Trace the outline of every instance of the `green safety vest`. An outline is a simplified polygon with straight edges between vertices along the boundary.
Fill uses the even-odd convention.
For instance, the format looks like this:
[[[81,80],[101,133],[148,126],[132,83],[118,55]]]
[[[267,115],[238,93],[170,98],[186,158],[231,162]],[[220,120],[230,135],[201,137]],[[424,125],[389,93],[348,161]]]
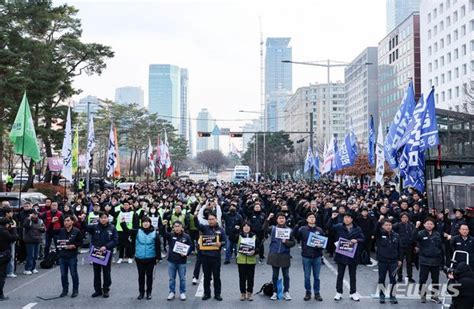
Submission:
[[[99,215],[94,213],[95,212],[90,212],[87,217],[87,224],[89,225],[98,224],[99,220]]]
[[[126,226],[127,224],[128,229],[133,229],[133,221],[134,211],[125,212],[121,211],[117,217],[116,228],[117,232],[122,232],[123,230],[121,226],[121,220],[124,215],[129,216],[130,216],[130,220],[126,221]]]
[[[78,186],[79,189],[83,189],[85,184],[84,181],[80,180],[82,181],[79,181]]]
[[[141,215],[143,211],[142,207],[141,209],[140,207],[139,209],[135,211],[138,217],[139,222],[139,226],[141,226]]]
[[[179,216],[177,215],[173,212],[170,219],[169,225],[172,226],[173,226],[174,222],[179,221],[183,224],[183,227],[185,227],[185,220],[186,216],[184,212],[182,212]]]
[[[120,212],[122,205],[123,204],[118,204],[118,205],[114,207],[114,212],[116,213]]]
[[[14,180],[12,176],[8,175],[6,178],[6,183],[9,184],[13,184]]]
[[[248,256],[241,253],[239,253],[237,254],[236,263],[239,264],[256,264],[257,262],[257,258],[255,254],[252,256]],[[242,237],[240,234],[239,237],[237,245],[237,250],[239,250],[239,248]],[[256,237],[255,234],[252,238],[255,243],[256,243]]]

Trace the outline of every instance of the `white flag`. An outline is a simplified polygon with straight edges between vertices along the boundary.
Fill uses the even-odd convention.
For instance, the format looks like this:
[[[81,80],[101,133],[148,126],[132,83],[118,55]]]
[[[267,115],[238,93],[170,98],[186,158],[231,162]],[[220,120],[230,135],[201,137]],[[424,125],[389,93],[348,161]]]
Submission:
[[[305,159],[304,170],[305,173],[309,171],[313,166],[314,162],[313,154],[312,153],[311,147],[308,146],[307,154]]]
[[[151,175],[155,176],[155,160],[153,152],[153,148],[151,144],[151,140],[149,138],[149,142],[147,152],[148,165],[150,169],[151,173]]]
[[[330,141],[330,143],[328,147],[325,141],[325,150],[323,166],[323,170],[322,172],[323,174],[328,173],[331,171],[333,163],[334,157],[334,147],[335,143],[334,141],[334,137],[332,137]]]
[[[67,180],[72,181],[72,136],[71,121],[70,108],[69,106],[66,120],[65,133],[63,142],[62,151],[61,155],[63,160],[63,165],[62,174]]]
[[[92,171],[93,159],[93,154],[95,147],[95,139],[94,128],[93,117],[91,113],[90,117],[88,135],[87,144],[86,163],[85,172],[87,172]]]
[[[113,177],[114,175],[114,171],[117,164],[117,157],[115,143],[115,135],[113,127],[113,124],[111,124],[111,127],[109,135],[108,150],[107,161],[106,166],[107,176],[109,177]]]
[[[382,123],[380,119],[379,124],[378,133],[376,147],[376,173],[375,177],[377,182],[378,183],[382,185],[384,184],[384,163],[385,159],[384,150],[384,141]]]
[[[169,148],[166,129],[164,132],[164,137],[163,150],[162,155],[161,153],[163,159],[162,164],[163,165],[168,169],[171,165],[171,162]]]

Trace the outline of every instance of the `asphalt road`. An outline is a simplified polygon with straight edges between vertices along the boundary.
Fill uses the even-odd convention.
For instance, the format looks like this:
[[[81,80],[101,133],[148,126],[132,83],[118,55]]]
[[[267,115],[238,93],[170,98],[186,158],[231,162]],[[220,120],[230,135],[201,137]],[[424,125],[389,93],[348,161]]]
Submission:
[[[191,261],[187,266],[187,301],[174,300],[170,302],[166,300],[168,293],[168,278],[166,261],[156,266],[153,296],[153,300],[137,300],[138,290],[136,264],[112,264],[112,284],[109,298],[90,298],[93,291],[93,276],[92,267],[87,262],[87,258],[84,253],[79,256],[79,271],[80,281],[79,296],[73,300],[68,296],[64,298],[45,301],[36,297],[40,296],[44,298],[57,296],[61,291],[60,272],[58,267],[48,270],[40,270],[39,274],[31,276],[22,275],[23,265],[19,265],[18,270],[19,276],[14,279],[7,279],[5,290],[10,299],[5,302],[0,302],[0,308],[93,308],[99,306],[103,308],[131,308],[138,306],[145,308],[209,308],[209,306],[224,306],[228,308],[240,308],[266,306],[276,306],[280,308],[312,308],[316,306],[322,308],[376,308],[441,308],[442,306],[431,303],[421,304],[418,298],[410,299],[399,297],[399,305],[388,304],[382,305],[373,296],[376,290],[377,276],[377,267],[358,266],[357,283],[358,291],[362,298],[359,303],[349,299],[348,288],[348,273],[344,285],[344,291],[343,300],[337,303],[333,299],[335,292],[335,281],[336,275],[334,261],[326,256],[326,265],[322,267],[320,276],[321,280],[321,294],[324,300],[320,303],[313,300],[306,302],[302,300],[305,293],[303,271],[299,246],[292,249],[293,260],[290,270],[290,291],[293,301],[271,301],[267,296],[256,295],[253,302],[243,302],[239,300],[240,294],[238,286],[238,274],[235,261],[228,265],[222,265],[221,271],[223,303],[212,299],[203,302],[200,297],[202,290],[202,285],[191,286],[192,274],[195,256],[191,257]],[[257,265],[255,279],[255,289],[259,289],[263,283],[271,281],[271,267],[265,264]],[[442,283],[446,276],[441,275]],[[415,271],[415,279],[419,275]]]

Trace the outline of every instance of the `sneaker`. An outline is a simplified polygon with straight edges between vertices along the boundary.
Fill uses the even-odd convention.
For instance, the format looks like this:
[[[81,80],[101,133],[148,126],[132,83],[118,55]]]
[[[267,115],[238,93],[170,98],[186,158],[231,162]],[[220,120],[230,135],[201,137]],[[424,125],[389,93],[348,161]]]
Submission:
[[[285,292],[283,296],[285,300],[290,301],[292,300],[291,296],[289,292]]]
[[[147,300],[151,300],[152,298],[151,292],[147,292],[146,297]]]
[[[168,301],[170,301],[174,299],[175,297],[175,293],[174,292],[170,292],[167,298]]]
[[[426,296],[421,296],[421,303],[426,303]]]
[[[334,300],[339,301],[342,299],[342,294],[340,293],[336,293],[336,296],[335,294]]]
[[[437,304],[441,304],[441,301],[438,297],[434,296],[432,298],[431,296],[431,301]]]
[[[24,271],[23,274],[26,275],[32,275],[32,272],[30,271]]]
[[[251,292],[247,292],[247,300],[249,301],[253,301],[253,296]]]
[[[16,274],[12,273],[11,274],[7,274],[7,276],[5,277],[11,278],[15,278],[18,276]]]
[[[316,301],[323,301],[323,300],[320,294],[319,293],[315,293],[314,298]]]
[[[272,300],[277,300],[278,299],[277,294],[278,293],[273,293],[273,295],[269,298]]]
[[[102,295],[102,292],[96,292],[98,291],[95,292],[90,296],[94,298],[97,297],[98,297]]]
[[[137,298],[138,300],[142,300],[144,297],[144,293],[139,293],[139,296]]]
[[[192,281],[192,285],[197,285],[198,283],[198,279],[194,277],[193,277]]]
[[[116,264],[121,264],[123,261],[122,257],[121,259],[120,257],[116,262]]]
[[[379,296],[379,300],[380,304],[385,304],[385,295],[382,294]]]
[[[311,292],[306,292],[306,293],[303,299],[305,300],[303,301],[309,301],[311,298]]]
[[[131,258],[129,258],[128,261],[129,264],[132,264],[133,263],[133,259]]]
[[[354,301],[360,301],[360,298],[358,294],[356,293],[352,293],[354,294],[350,294],[350,298]]]
[[[205,295],[207,294],[203,295],[202,300],[205,301],[211,298],[211,296],[209,295]]]
[[[40,272],[36,269],[33,269],[32,272],[34,274],[36,274]]]
[[[215,294],[214,299],[218,301],[222,301],[223,299],[220,295],[216,295]]]
[[[103,291],[103,296],[102,294],[103,298],[109,298],[109,291]]]
[[[62,292],[59,297],[62,297],[60,298],[67,296],[68,292],[66,291],[62,291]]]
[[[245,301],[246,299],[246,293],[241,293],[240,300],[241,301]]]
[[[73,291],[71,295],[71,298],[74,298],[78,296],[78,291]]]
[[[261,264],[263,264],[264,258],[259,258],[259,259],[258,263]]]
[[[180,293],[180,299],[181,301],[185,301],[186,299],[186,294],[184,293]]]

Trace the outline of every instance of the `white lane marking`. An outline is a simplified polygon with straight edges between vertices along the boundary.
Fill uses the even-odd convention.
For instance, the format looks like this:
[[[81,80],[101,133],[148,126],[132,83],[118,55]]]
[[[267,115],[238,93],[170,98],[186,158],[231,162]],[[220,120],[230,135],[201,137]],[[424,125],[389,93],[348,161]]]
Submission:
[[[327,258],[324,258],[325,264],[334,274],[337,278],[337,271],[333,265],[329,262]],[[350,290],[350,286],[349,282],[345,279],[343,279],[343,285],[349,290]],[[373,298],[369,296],[365,296],[359,295],[360,299],[370,299]]]
[[[30,309],[37,305],[37,303],[30,303],[22,307],[22,309]]]
[[[203,296],[204,295],[203,278],[202,276],[201,278],[196,292],[195,297],[199,297],[198,298]]]
[[[59,267],[55,268],[54,268],[44,273],[29,281],[21,285],[6,293],[6,294],[10,294],[29,285],[34,282],[50,273],[57,269],[59,269]]]

